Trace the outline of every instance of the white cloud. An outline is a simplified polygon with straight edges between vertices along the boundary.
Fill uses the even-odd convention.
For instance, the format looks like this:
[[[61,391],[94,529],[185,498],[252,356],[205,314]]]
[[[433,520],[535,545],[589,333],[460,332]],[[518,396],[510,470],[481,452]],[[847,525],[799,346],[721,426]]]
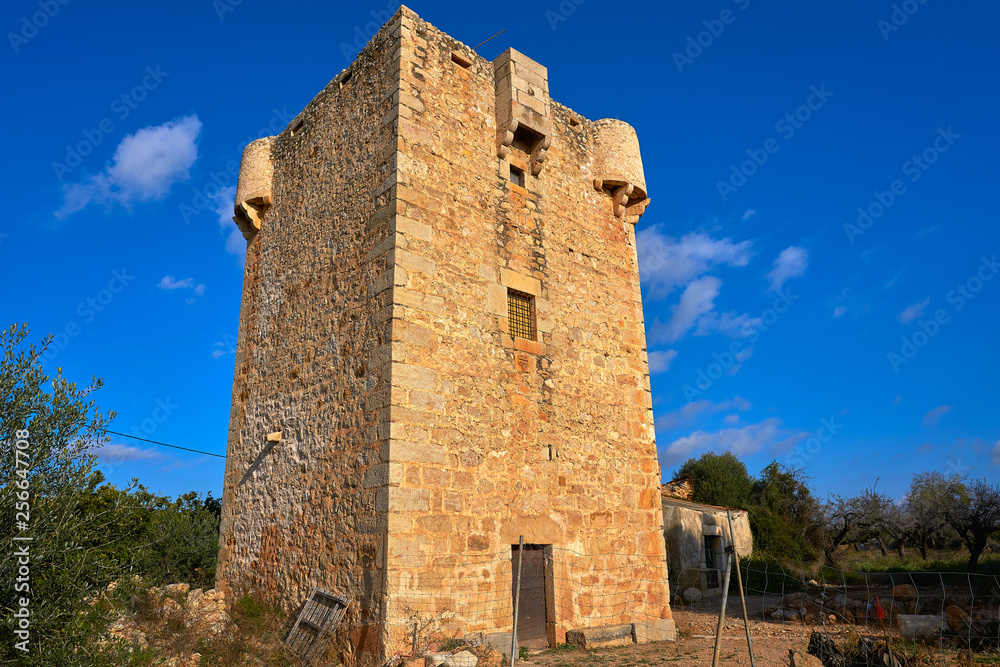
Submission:
[[[847,308],[843,306],[836,306],[833,311],[832,316],[835,318],[839,318],[847,312]]]
[[[994,446],[991,455],[991,461],[993,466],[997,466],[1000,465],[1000,441],[997,441]]]
[[[707,399],[687,403],[680,408],[664,415],[657,419],[655,424],[656,430],[666,430],[676,428],[695,419],[704,414],[711,414],[730,411],[748,411],[752,406],[748,399],[736,396],[718,403],[714,403]]]
[[[922,301],[912,304],[897,315],[896,319],[904,324],[908,324],[918,317],[924,314],[925,309],[929,303],[930,297]]]
[[[715,267],[726,265],[736,267],[746,266],[751,256],[751,240],[735,243],[729,238],[715,239],[701,232],[687,233],[679,239],[660,233],[661,225],[654,225],[637,233],[637,247],[641,281],[648,292],[648,299],[659,300],[677,288],[687,285]]]
[[[747,220],[748,220],[756,214],[755,210],[750,209],[750,210],[745,211],[743,215],[742,216],[742,220],[746,221]]]
[[[672,362],[678,354],[676,350],[668,350],[666,351],[652,351],[648,352],[648,361],[650,374],[654,374],[663,373],[668,371]]]
[[[194,279],[190,277],[179,280],[169,275],[165,275],[157,285],[159,288],[167,290],[188,289],[192,289],[196,296],[200,296],[204,294],[206,288],[204,284],[195,284]],[[193,299],[189,299],[188,303],[193,302]]]
[[[714,276],[707,276],[693,281],[686,287],[678,303],[671,308],[671,319],[662,335],[667,342],[673,342],[678,340],[694,327],[701,317],[713,310],[715,298],[718,296],[722,281]]]
[[[667,465],[672,465],[702,452],[711,451],[716,453],[731,452],[738,456],[747,456],[763,450],[775,452],[787,449],[807,435],[784,428],[780,419],[775,416],[761,422],[738,428],[727,428],[712,432],[698,431],[674,441],[667,446],[663,462]]]
[[[98,455],[99,461],[113,464],[128,461],[157,459],[162,457],[161,453],[153,449],[144,449],[121,444],[115,444],[109,443],[93,449],[93,452]]]
[[[950,405],[942,405],[936,407],[924,415],[922,422],[924,426],[936,426],[940,421],[942,417],[952,411],[954,406]]]
[[[752,335],[757,327],[763,323],[761,318],[751,317],[748,313],[738,314],[734,311],[719,314],[713,311],[708,313],[699,320],[695,335],[706,335],[714,330],[731,338],[748,337]]]
[[[770,290],[775,291],[781,288],[788,279],[803,276],[808,266],[808,250],[799,246],[789,246],[778,255],[773,264],[773,269],[766,276],[770,282]]]
[[[215,202],[221,232],[226,235],[225,250],[229,253],[238,256],[242,262],[245,258],[247,242],[233,220],[235,195],[237,187],[230,186],[222,189],[212,197]]]
[[[91,203],[99,203],[108,206],[117,203],[129,210],[133,203],[157,200],[165,197],[174,183],[186,180],[190,177],[189,170],[198,157],[196,141],[203,126],[196,115],[190,115],[161,125],[145,127],[124,138],[117,147],[112,162],[100,173],[84,180],[64,187],[65,204],[54,214],[57,219],[62,219],[84,208]]]

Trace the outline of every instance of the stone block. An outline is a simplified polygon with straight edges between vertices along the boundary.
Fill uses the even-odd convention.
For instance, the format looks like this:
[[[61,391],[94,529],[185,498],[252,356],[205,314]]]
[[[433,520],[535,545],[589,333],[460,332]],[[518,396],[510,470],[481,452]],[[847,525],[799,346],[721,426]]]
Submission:
[[[443,663],[443,667],[475,667],[478,661],[477,657],[474,654],[467,650],[463,650],[449,656]]]
[[[597,648],[623,646],[633,643],[633,624],[628,624],[602,626],[569,630],[566,635],[567,642],[578,646],[586,650]]]
[[[789,650],[790,667],[824,667],[823,663],[818,657],[799,651]]]
[[[501,283],[505,286],[512,289],[538,297],[541,293],[541,282],[537,279],[505,268],[501,268]]]
[[[633,640],[638,644],[661,641],[675,641],[677,637],[675,623],[673,619],[659,619],[659,620],[648,622],[639,622],[633,623]]]
[[[395,512],[420,511],[429,511],[430,507],[430,491],[426,489],[415,489],[403,487],[391,487],[388,496],[390,509]]]
[[[395,231],[424,241],[431,241],[432,237],[432,228],[428,225],[403,216],[398,215],[394,217],[395,223]]]
[[[501,284],[487,284],[487,310],[494,315],[502,316],[506,316],[508,311],[507,296],[507,288]]]
[[[482,635],[482,640],[484,645],[504,655],[509,659],[510,655],[513,635],[509,632],[495,632]]]
[[[937,615],[899,615],[897,618],[899,624],[901,637],[905,640],[934,637],[940,634],[946,628],[945,617]]]

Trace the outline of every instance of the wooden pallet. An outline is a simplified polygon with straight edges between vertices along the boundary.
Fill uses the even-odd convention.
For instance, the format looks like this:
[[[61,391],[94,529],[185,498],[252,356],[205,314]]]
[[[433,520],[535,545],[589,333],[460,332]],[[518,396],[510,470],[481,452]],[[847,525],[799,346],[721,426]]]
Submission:
[[[311,592],[285,642],[286,646],[296,655],[304,660],[307,664],[311,664],[323,655],[345,614],[349,603],[346,599],[316,587]]]

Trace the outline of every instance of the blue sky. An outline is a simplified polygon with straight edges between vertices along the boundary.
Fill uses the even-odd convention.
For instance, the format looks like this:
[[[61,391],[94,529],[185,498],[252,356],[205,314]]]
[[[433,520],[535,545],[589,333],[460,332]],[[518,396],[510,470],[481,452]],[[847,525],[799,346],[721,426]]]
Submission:
[[[619,117],[638,129],[652,205],[637,227],[660,459],[666,477],[689,456],[732,450],[755,472],[773,459],[806,467],[818,494],[852,493],[874,482],[898,498],[916,471],[937,470],[1000,479],[1000,426],[995,419],[1000,358],[996,350],[1000,240],[996,211],[999,5],[984,2],[928,0],[815,3],[755,0],[621,5],[556,0],[495,6],[414,1],[409,7],[436,26],[472,46],[506,27],[507,32],[478,50],[490,60],[511,45],[547,66],[552,97],[590,118]],[[225,452],[242,276],[242,243],[229,222],[239,154],[249,139],[277,133],[351,58],[396,3],[271,3],[260,0],[207,0],[158,3],[15,0],[4,5],[3,85],[8,92],[5,184],[8,213],[0,227],[0,249],[8,284],[0,296],[5,322],[27,321],[34,339],[59,333],[47,363],[84,385],[94,373],[105,378],[98,403],[117,412],[114,429],[207,452]],[[134,477],[160,493],[221,492],[223,461],[115,437],[101,460],[115,484]]]

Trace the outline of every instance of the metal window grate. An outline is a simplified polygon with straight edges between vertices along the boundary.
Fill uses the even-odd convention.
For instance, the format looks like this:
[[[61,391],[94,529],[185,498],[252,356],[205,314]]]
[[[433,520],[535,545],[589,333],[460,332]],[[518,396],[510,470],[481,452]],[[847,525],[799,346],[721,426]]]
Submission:
[[[531,340],[535,340],[535,333],[533,305],[533,297],[527,294],[508,289],[508,310],[509,334],[512,338],[519,337]]]

